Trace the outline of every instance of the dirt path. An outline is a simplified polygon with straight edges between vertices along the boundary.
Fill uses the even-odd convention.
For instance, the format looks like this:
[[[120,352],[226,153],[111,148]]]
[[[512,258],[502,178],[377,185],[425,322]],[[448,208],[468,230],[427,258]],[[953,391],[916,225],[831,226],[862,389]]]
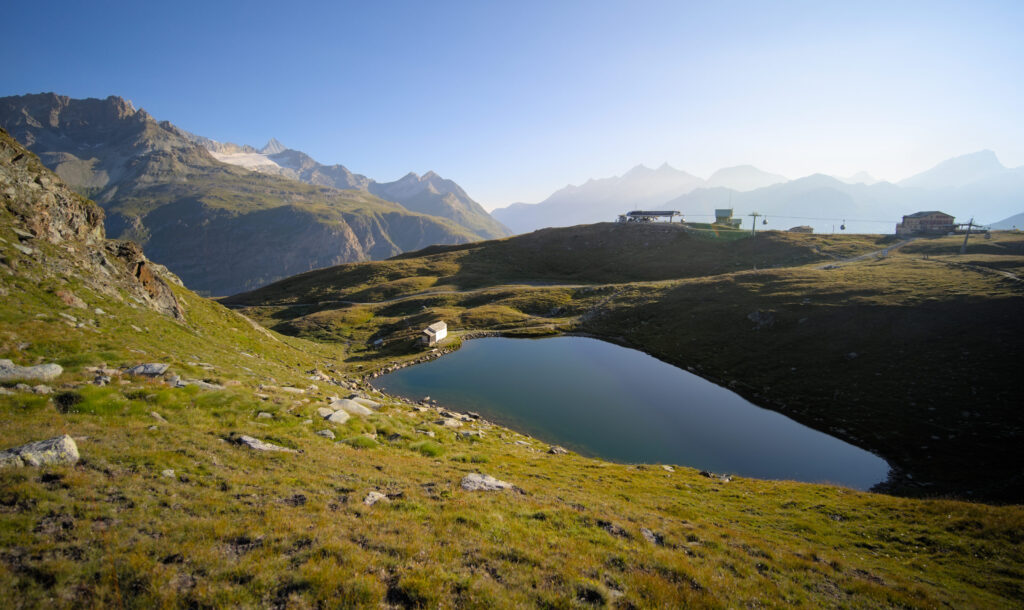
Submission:
[[[817,269],[831,269],[847,263],[857,262],[869,259],[876,258],[880,255],[887,255],[897,249],[915,240],[917,238],[909,238],[896,243],[886,248],[874,251],[853,257],[837,260],[814,268]]]

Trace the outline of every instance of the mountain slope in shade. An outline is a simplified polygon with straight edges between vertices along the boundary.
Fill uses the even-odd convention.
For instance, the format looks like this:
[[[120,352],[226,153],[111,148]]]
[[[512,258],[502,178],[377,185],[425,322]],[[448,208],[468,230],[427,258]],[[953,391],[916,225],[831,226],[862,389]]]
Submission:
[[[107,234],[138,241],[150,257],[164,264],[194,288],[211,294],[232,294],[296,273],[344,262],[377,259],[438,243],[466,243],[477,236],[446,219],[417,214],[367,193],[306,184],[221,163],[206,148],[169,123],[157,121],[121,98],[77,100],[52,94],[0,98],[0,124],[67,182],[105,208]],[[241,147],[226,154],[260,155]]]
[[[273,138],[259,151],[249,146],[227,145],[191,134],[186,136],[208,149],[218,160],[262,173],[282,176],[311,184],[342,189],[353,189],[371,193],[388,201],[398,203],[410,211],[442,217],[453,221],[482,239],[489,239],[507,236],[510,231],[490,215],[455,182],[441,177],[431,171],[421,178],[413,172],[394,182],[379,183],[363,175],[353,173],[341,164],[322,165],[304,152],[288,148]]]

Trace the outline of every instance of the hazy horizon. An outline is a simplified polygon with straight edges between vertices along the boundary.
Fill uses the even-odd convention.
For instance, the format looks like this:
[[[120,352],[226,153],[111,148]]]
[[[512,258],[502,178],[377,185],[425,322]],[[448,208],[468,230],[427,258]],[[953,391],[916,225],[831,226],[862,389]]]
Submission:
[[[654,168],[664,163],[705,178],[721,168],[747,164],[793,179],[820,172],[845,178],[864,170],[879,180],[898,181],[954,157],[989,148],[1008,167],[1024,166],[1024,125],[1017,106],[1023,97],[1024,5],[1011,2],[958,3],[920,2],[837,5],[739,2],[699,6],[670,2],[642,2],[625,5],[579,2],[497,5],[455,1],[436,7],[406,1],[372,6],[303,3],[285,10],[275,3],[256,2],[231,6],[184,2],[169,6],[97,4],[64,6],[55,15],[50,7],[25,3],[10,8],[9,46],[20,54],[0,67],[0,96],[51,91],[74,97],[122,96],[160,119],[215,140],[260,146],[272,137],[327,164],[339,163],[382,182],[431,170],[456,181],[488,210],[515,202],[537,203],[564,186],[624,173],[639,163]]]

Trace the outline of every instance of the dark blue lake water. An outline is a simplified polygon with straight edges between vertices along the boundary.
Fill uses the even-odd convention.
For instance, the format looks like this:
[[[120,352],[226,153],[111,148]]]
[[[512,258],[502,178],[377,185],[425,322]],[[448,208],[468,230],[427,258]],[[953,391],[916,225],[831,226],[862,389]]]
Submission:
[[[484,338],[465,342],[460,350],[431,362],[405,368],[374,380],[381,390],[415,400],[428,396],[453,409],[478,412],[485,418],[547,442],[563,445],[581,454],[620,462],[677,464],[749,477],[835,483],[864,490],[885,479],[889,468],[884,460],[866,451],[753,404],[733,392],[641,352],[593,339],[576,336],[539,339]]]

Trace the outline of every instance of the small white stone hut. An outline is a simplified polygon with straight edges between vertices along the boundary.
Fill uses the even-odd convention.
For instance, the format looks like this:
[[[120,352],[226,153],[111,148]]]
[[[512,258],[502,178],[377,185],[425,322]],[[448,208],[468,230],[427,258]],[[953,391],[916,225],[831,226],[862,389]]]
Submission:
[[[438,321],[428,326],[423,332],[421,338],[421,342],[428,346],[432,346],[436,345],[447,336],[447,324],[443,321]]]

